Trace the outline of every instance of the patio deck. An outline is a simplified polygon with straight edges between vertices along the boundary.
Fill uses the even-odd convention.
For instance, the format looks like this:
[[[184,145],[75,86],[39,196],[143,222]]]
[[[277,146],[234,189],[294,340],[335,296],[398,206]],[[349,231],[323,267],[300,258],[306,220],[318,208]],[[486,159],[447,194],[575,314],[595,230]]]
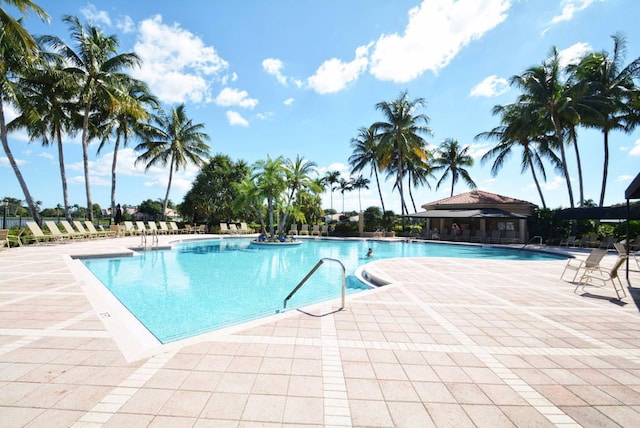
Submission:
[[[91,279],[68,255],[121,253],[141,242],[138,236],[0,250],[0,426],[61,427],[302,426],[515,427],[640,426],[640,314],[633,298],[639,291],[619,303],[612,288],[589,289],[588,295],[573,294],[575,285],[558,279],[566,261],[498,261],[438,258],[415,258],[373,261],[368,269],[393,284],[348,297],[346,310],[324,316],[312,316],[294,311],[165,346],[142,340],[128,317],[97,295]],[[308,312],[326,315],[338,306],[338,301],[312,307]],[[629,284],[640,287],[640,273],[632,260]],[[181,238],[175,236],[159,236],[161,246]],[[604,264],[613,264],[614,255],[605,257]]]

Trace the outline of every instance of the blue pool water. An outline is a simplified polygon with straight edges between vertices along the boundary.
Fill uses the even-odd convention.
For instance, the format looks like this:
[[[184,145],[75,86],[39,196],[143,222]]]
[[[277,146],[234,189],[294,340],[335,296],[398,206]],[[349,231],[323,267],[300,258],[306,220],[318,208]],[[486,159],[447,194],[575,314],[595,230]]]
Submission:
[[[171,250],[148,251],[132,257],[82,259],[85,265],[159,341],[166,343],[276,313],[283,308],[283,300],[322,257],[339,259],[347,269],[347,292],[352,293],[369,288],[352,276],[358,267],[372,260],[394,257],[451,257],[530,260],[558,259],[543,253],[474,246],[374,241],[346,241],[306,240],[296,247],[274,248],[255,247],[249,239],[224,239],[222,240],[198,241],[178,244]],[[325,263],[289,301],[286,308],[296,308],[316,302],[339,297],[341,292],[341,270],[338,264]],[[365,258],[368,248],[373,248],[373,258]]]

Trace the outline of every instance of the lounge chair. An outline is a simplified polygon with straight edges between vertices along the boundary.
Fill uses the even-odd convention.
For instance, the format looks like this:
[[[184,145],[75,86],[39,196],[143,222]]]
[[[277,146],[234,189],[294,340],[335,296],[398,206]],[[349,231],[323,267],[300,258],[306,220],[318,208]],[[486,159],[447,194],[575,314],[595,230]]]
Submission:
[[[159,231],[155,222],[153,221],[149,221],[148,223],[147,221],[148,231],[152,234],[158,234],[159,232]]]
[[[604,287],[610,281],[619,300],[626,296],[626,292],[622,283],[618,275],[618,271],[627,258],[624,256],[618,256],[613,266],[609,269],[599,266],[597,268],[586,270],[582,276],[574,291],[577,291],[579,287],[584,291],[585,286],[590,285],[592,280],[601,281]]]
[[[67,234],[74,236],[77,238],[82,239],[90,237],[90,235],[85,231],[76,231],[73,227],[68,221],[64,220],[63,219],[60,223],[64,229]]]
[[[57,225],[54,221],[44,221],[45,224],[49,230],[51,234],[61,241],[65,239],[75,239],[77,238],[77,234],[69,235],[71,234],[61,232]]]
[[[207,232],[207,228],[206,224],[202,224],[195,228],[194,234],[195,233],[202,234],[206,234]]]
[[[100,235],[98,234],[93,234],[86,230],[84,226],[80,221],[74,219],[73,224],[78,231],[86,236],[90,238],[98,237]]]
[[[36,222],[32,221],[27,221],[26,224],[32,235],[28,238],[36,244],[43,242],[48,242],[57,241],[59,238],[51,234],[45,234],[41,229]]]
[[[167,227],[167,223],[163,221],[162,221],[157,224],[159,224],[159,228],[158,232],[162,234],[169,234],[170,232],[169,228]]]
[[[124,223],[125,233],[129,235],[136,235],[140,232],[136,230],[132,222],[130,221],[124,221]]]
[[[103,230],[97,230],[91,221],[87,220],[84,223],[84,224],[86,228],[90,233],[95,235],[98,237],[115,237],[115,232]]]
[[[328,237],[329,235],[329,226],[327,225],[322,225],[321,227],[320,236],[325,235]]]
[[[176,234],[185,233],[186,231],[186,229],[180,229],[175,221],[173,221],[169,223],[170,231],[171,233]]]
[[[561,240],[559,244],[560,247],[564,246],[567,247],[571,246],[572,248],[575,244],[576,238],[576,236],[571,235],[573,236],[569,236],[566,238]]]
[[[136,221],[136,226],[139,234],[143,234],[142,233],[146,234],[150,232],[150,231],[146,226],[144,222],[145,221]]]
[[[9,230],[7,229],[0,229],[0,249],[4,248],[5,246],[8,248],[10,247],[9,240],[8,241],[9,234]]]
[[[221,221],[220,226],[220,234],[230,234],[231,232],[227,223],[222,223]]]
[[[235,223],[230,223],[228,224],[229,230],[229,232],[232,234],[239,234],[239,231]]]
[[[612,248],[613,244],[616,242],[616,238],[612,237],[605,237],[602,241],[599,246],[599,248],[604,249],[608,249]]]
[[[299,232],[298,231],[297,224],[295,223],[294,222],[291,226],[290,230],[288,232],[289,235],[298,235]]]
[[[301,224],[300,227],[299,234],[300,236],[304,235],[308,236],[309,235],[309,231],[308,226],[307,224]]]
[[[313,236],[315,235],[320,236],[320,226],[318,225],[313,225],[310,235]]]
[[[567,262],[563,271],[560,277],[562,280],[567,270],[575,272],[573,277],[572,282],[576,282],[575,281],[581,271],[587,271],[597,269],[601,260],[602,260],[606,253],[606,250],[600,249],[593,249],[590,253],[585,260],[574,258],[570,258]]]
[[[242,222],[240,223],[240,227],[239,229],[240,233],[247,234],[253,233],[253,229],[252,229],[248,227],[246,222]]]
[[[622,242],[612,244],[620,256],[628,257],[627,256],[633,257],[637,265],[638,269],[640,269],[640,262],[639,258],[638,251],[631,251],[630,248],[628,254],[627,251],[626,241],[620,241]]]

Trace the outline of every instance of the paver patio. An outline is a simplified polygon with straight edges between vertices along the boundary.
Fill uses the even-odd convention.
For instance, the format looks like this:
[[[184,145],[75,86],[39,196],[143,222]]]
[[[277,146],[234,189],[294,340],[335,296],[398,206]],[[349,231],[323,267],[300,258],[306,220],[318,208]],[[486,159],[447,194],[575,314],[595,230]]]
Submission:
[[[130,237],[18,248],[0,251],[0,427],[22,427],[253,426],[503,427],[640,426],[640,314],[634,299],[639,293],[631,286],[632,296],[617,302],[613,288],[587,288],[588,294],[574,293],[575,285],[558,279],[566,261],[491,261],[483,259],[415,258],[373,261],[366,269],[374,276],[388,279],[390,285],[348,297],[346,310],[328,314],[339,305],[338,301],[309,308],[313,316],[293,311],[164,346],[144,338],[144,334],[95,287],[95,280],[68,255],[120,253],[139,244],[140,238]],[[640,287],[640,273],[632,261],[629,284]],[[159,236],[161,245],[186,237]],[[615,256],[608,255],[603,264],[612,266]]]

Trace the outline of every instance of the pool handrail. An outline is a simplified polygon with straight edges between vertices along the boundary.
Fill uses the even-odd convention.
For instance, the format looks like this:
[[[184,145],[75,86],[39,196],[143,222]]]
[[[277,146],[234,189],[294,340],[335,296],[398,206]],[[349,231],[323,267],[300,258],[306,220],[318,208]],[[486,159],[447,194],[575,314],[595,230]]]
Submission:
[[[316,271],[325,261],[330,261],[337,262],[341,266],[342,270],[342,278],[341,301],[341,307],[338,309],[340,310],[344,309],[345,305],[346,283],[346,269],[343,263],[339,259],[329,258],[326,257],[319,260],[318,262],[304,278],[300,282],[289,294],[284,300],[283,304],[283,308],[286,309],[287,303],[288,301],[302,286]]]

